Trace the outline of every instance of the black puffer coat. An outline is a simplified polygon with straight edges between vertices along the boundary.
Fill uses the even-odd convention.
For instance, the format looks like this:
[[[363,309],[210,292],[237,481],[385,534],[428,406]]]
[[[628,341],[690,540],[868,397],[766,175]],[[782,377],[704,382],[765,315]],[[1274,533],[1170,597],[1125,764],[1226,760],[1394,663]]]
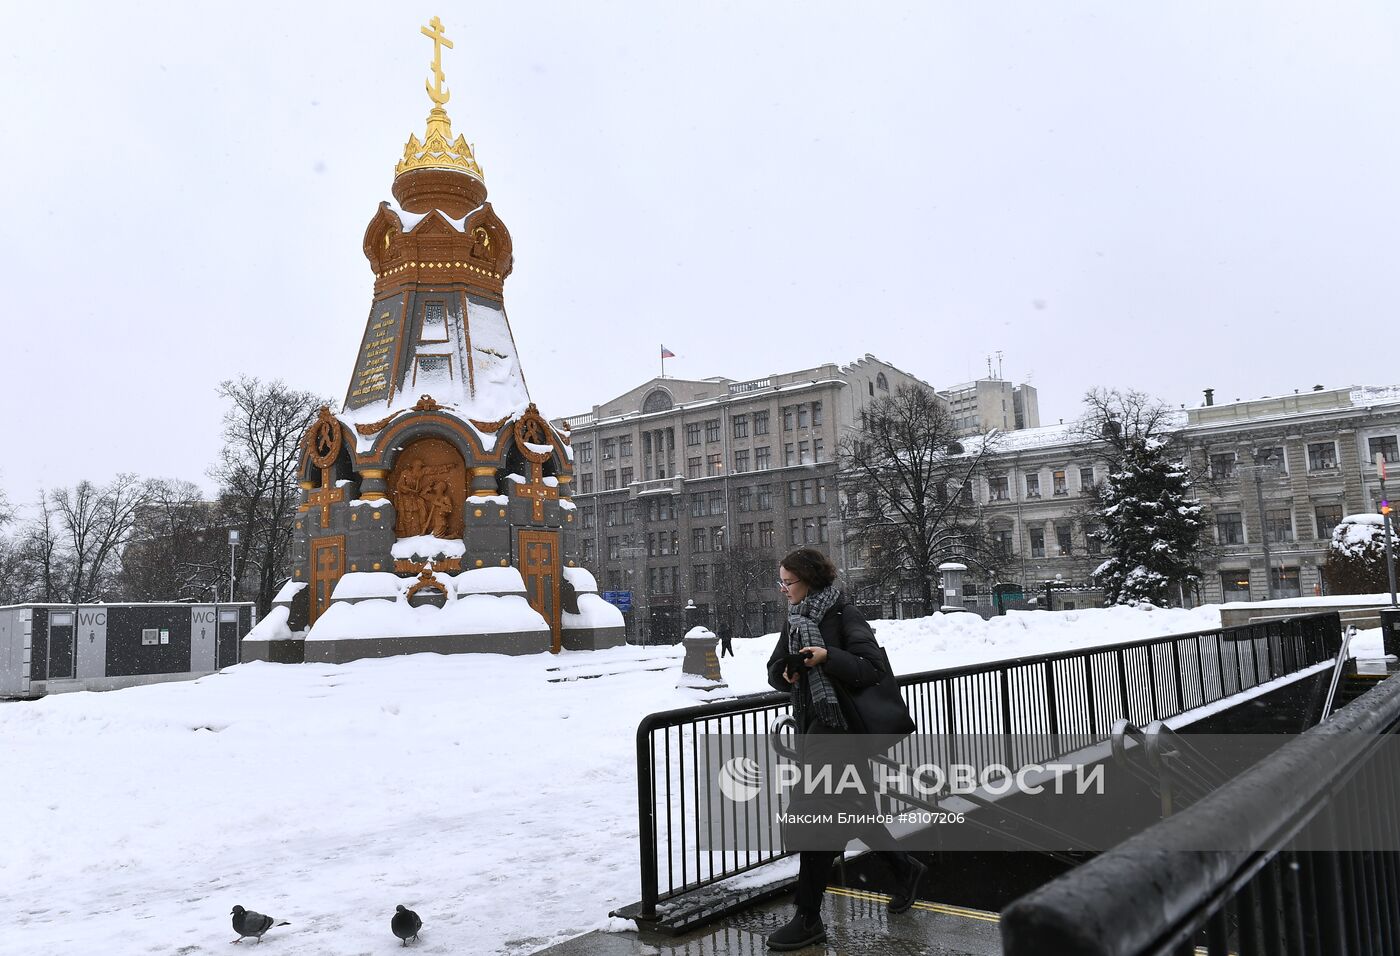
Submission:
[[[826,644],[828,658],[822,666],[833,685],[850,733],[864,733],[865,728],[850,699],[852,690],[873,686],[886,676],[884,661],[870,625],[856,606],[846,601],[843,595],[819,622],[819,629]],[[789,624],[785,622],[777,643],[767,665],[770,685],[780,691],[788,692],[792,687],[783,676],[783,664],[788,651]],[[804,676],[798,686],[800,694],[808,695],[808,682]]]

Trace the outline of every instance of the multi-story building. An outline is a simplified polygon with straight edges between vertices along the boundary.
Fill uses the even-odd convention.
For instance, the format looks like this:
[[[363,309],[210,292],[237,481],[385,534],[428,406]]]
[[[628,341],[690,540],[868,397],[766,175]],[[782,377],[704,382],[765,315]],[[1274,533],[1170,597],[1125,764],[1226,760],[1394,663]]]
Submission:
[[[1196,473],[1207,475],[1196,486],[1210,520],[1201,591],[1186,599],[1213,602],[1318,594],[1323,590],[1320,570],[1332,530],[1345,514],[1377,510],[1380,496],[1377,454],[1392,463],[1400,459],[1400,391],[1400,387],[1318,389],[1288,396],[1216,405],[1208,392],[1204,406],[1178,412],[1172,425],[1181,433]],[[991,533],[1011,559],[997,577],[1032,593],[1058,578],[1066,585],[1085,582],[1103,558],[1092,536],[1091,491],[1106,475],[1108,457],[1104,443],[1084,440],[1073,425],[1056,425],[1003,436],[979,489]],[[973,579],[972,599],[985,606],[992,582]]]
[[[967,436],[985,433],[995,429],[1003,432],[1038,427],[1040,423],[1036,389],[1028,384],[1016,385],[998,377],[989,377],[939,390],[938,395],[948,402],[959,436]]]
[[[632,592],[628,639],[664,641],[679,637],[683,606],[693,600],[709,620],[730,620],[740,633],[764,633],[780,625],[781,603],[776,587],[776,561],[788,548],[809,544],[824,547],[845,567],[836,482],[837,445],[856,427],[867,404],[905,384],[927,385],[911,375],[870,355],[846,365],[829,364],[752,380],[655,378],[566,422],[570,428],[583,563],[597,572],[600,589]]]

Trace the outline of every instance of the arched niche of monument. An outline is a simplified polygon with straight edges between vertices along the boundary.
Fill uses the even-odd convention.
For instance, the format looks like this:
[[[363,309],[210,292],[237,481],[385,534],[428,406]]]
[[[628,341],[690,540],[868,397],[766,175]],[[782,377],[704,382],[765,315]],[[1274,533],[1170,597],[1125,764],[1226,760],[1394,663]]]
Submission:
[[[465,221],[464,233],[471,242],[468,258],[508,276],[513,264],[513,245],[508,231],[489,203],[484,204]]]
[[[417,438],[402,446],[395,459],[388,479],[388,495],[394,506],[397,519],[395,530],[399,539],[427,535],[445,539],[459,539],[463,536],[465,503],[467,492],[467,473],[465,459],[457,447],[442,437],[426,436]]]
[[[505,458],[505,466],[499,473],[503,481],[506,474],[516,474],[528,480],[531,478],[534,463],[527,459],[517,446],[512,444]],[[548,458],[539,463],[541,477],[557,477],[560,472],[560,455],[557,449]]]

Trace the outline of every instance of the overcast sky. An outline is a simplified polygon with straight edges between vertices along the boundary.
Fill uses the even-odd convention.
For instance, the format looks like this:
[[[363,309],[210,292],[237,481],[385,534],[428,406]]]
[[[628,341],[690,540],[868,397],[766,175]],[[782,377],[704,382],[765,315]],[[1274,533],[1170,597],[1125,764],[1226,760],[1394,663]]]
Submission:
[[[745,378],[873,353],[940,387],[987,374],[987,356],[1001,351],[1004,377],[1036,385],[1045,424],[1079,415],[1081,394],[1093,385],[1141,388],[1173,404],[1196,404],[1209,385],[1223,401],[1340,385],[1400,383],[1394,340],[1400,229],[1400,5],[1377,3],[813,3],[372,3],[47,3],[8,3],[0,14],[0,180],[6,212],[0,243],[5,282],[2,487],[22,502],[38,489],[128,471],[201,482],[220,445],[217,382],[244,372],[343,399],[371,300],[372,277],[360,243],[410,132],[423,132],[431,45],[418,28],[436,13],[456,46],[443,54],[454,129],[475,144],[494,206],[513,235],[516,265],[505,298],[532,397],[548,417],[580,412],[656,375],[661,343],[678,353],[671,375]]]

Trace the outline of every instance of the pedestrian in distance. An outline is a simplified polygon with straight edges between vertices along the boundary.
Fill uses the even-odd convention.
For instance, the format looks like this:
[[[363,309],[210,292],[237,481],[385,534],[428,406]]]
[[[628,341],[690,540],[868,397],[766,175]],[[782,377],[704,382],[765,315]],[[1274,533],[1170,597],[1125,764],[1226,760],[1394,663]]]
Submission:
[[[730,627],[727,625],[721,625],[719,634],[721,647],[720,656],[734,656],[732,641],[732,635]]]
[[[827,555],[810,547],[791,551],[779,564],[779,588],[788,600],[788,616],[767,666],[771,686],[790,693],[801,758],[809,766],[843,759],[856,768],[866,792],[853,798],[839,795],[840,809],[873,814],[873,778],[867,756],[851,758],[852,749],[876,740],[892,742],[914,730],[914,724],[868,622],[836,585],[837,571]],[[768,937],[768,948],[781,951],[794,950],[825,941],[826,934],[819,910],[833,862],[844,852],[845,834],[828,828],[816,835],[815,848],[799,847],[799,873],[793,919]],[[883,823],[872,823],[849,835],[877,851],[896,876],[898,890],[886,906],[891,913],[902,913],[912,906],[926,866],[902,850]],[[803,797],[794,792],[788,810],[792,813],[800,800],[831,799]],[[818,804],[807,803],[800,808],[804,811]]]

